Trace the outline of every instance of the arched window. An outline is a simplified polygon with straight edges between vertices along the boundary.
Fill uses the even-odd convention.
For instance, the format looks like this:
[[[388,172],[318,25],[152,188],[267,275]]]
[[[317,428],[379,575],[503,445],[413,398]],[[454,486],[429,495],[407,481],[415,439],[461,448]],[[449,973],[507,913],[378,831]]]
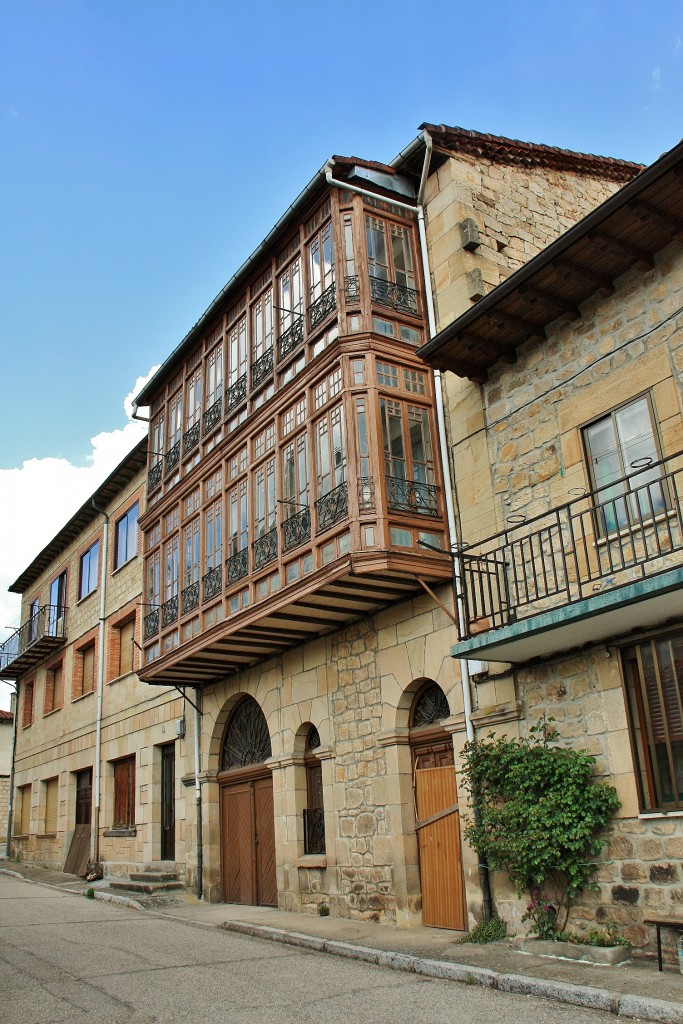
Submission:
[[[320,739],[317,729],[311,724],[306,739],[304,761],[306,777],[307,805],[303,813],[304,821],[304,854],[324,854],[326,850],[325,842],[323,785],[322,776],[322,765],[319,759],[315,754],[315,750],[320,747]]]
[[[270,737],[265,717],[257,702],[251,696],[246,696],[238,704],[234,710],[226,728],[221,752],[220,771],[261,763],[270,757],[272,753]]]
[[[435,724],[442,719],[449,717],[451,713],[447,699],[441,687],[434,683],[429,683],[419,691],[413,704],[410,720],[411,728]]]

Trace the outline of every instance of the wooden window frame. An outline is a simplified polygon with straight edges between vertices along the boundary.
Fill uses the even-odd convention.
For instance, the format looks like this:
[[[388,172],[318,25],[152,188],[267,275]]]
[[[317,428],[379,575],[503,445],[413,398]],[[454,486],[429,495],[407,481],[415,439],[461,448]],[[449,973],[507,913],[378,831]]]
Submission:
[[[140,505],[139,500],[134,500],[123,514],[118,517],[115,524],[114,563],[114,570],[117,570],[137,556],[139,548],[139,521]],[[125,543],[122,544],[122,530],[125,522]],[[134,540],[129,539],[132,528]]]
[[[47,715],[63,707],[64,697],[64,664],[63,660],[59,660],[48,667],[46,671],[43,708],[43,714]]]
[[[35,690],[35,679],[24,681],[23,688],[22,711],[22,729],[28,728],[33,724],[34,718]]]

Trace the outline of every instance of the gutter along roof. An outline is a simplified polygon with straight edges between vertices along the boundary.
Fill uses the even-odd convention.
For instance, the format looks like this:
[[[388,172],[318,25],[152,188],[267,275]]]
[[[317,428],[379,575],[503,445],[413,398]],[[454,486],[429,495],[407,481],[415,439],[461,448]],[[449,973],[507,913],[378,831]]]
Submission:
[[[48,568],[78,536],[87,525],[102,514],[92,506],[93,498],[98,505],[106,507],[134,477],[146,467],[147,446],[148,440],[146,435],[119,464],[107,478],[43,549],[8,589],[12,593],[23,594]]]
[[[683,145],[682,141],[599,206],[418,350],[420,356],[434,366],[480,383],[487,379],[488,370],[500,359],[513,363],[518,347],[531,338],[545,338],[545,327],[560,317],[575,319],[580,317],[579,305],[596,292],[613,293],[615,280],[634,266],[651,267],[656,253],[676,238],[683,237]]]

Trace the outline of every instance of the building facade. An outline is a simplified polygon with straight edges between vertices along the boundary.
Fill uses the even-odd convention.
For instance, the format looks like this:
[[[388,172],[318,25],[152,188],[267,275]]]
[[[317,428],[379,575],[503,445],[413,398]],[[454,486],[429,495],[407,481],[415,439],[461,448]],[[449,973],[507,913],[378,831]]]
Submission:
[[[562,741],[596,756],[596,774],[616,786],[621,805],[599,864],[599,892],[584,894],[572,913],[573,926],[615,921],[637,951],[652,951],[654,936],[647,917],[680,915],[683,890],[683,522],[681,513],[683,320],[683,188],[681,184],[683,148],[680,144],[625,186],[432,339],[420,354],[452,376],[449,432],[460,531],[457,558],[464,613],[463,631],[453,656],[476,660],[475,717],[491,706],[509,708],[505,732],[525,736],[543,715],[554,720]],[[494,880],[497,908],[518,927],[523,908],[501,877]]]
[[[117,877],[158,861],[185,863],[184,803],[181,783],[185,743],[176,737],[176,723],[184,718],[183,700],[176,690],[152,691],[135,674],[139,664],[142,576],[137,523],[144,506],[146,439],[126,458],[31,563],[10,589],[22,595],[22,627],[2,645],[0,671],[17,684],[17,737],[14,770],[14,800],[11,850],[19,859],[81,873],[90,861],[101,862],[106,876]]]
[[[321,170],[136,398],[150,416],[146,511],[140,520],[144,575],[141,678],[153,687],[175,685],[190,692],[200,711],[201,865],[188,847],[186,871],[209,898],[315,912],[325,905],[333,914],[464,928],[480,911],[476,863],[462,853],[454,759],[466,736],[467,700],[458,663],[449,656],[453,633],[450,484],[443,474],[439,430],[440,387],[416,354],[434,328],[434,299],[441,318],[457,305],[471,306],[486,285],[499,281],[636,173],[637,166],[427,125],[422,135],[390,165],[336,157]],[[504,698],[485,709],[484,722],[500,721],[513,713]]]

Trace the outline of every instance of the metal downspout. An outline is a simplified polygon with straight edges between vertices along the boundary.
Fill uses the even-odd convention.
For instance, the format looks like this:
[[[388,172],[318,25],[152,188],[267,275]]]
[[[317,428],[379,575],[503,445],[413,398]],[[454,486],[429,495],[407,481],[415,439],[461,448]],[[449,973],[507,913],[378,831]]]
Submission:
[[[109,527],[109,516],[103,509],[98,506],[93,497],[91,501],[92,507],[104,517],[103,534],[103,545],[101,567],[100,607],[98,644],[98,667],[96,727],[95,774],[95,789],[93,815],[93,863],[99,863],[99,831],[101,788],[101,745],[103,706],[104,669],[105,659],[105,620]]]
[[[464,636],[465,614],[460,560],[458,556],[459,545],[453,500],[454,489],[447,440],[443,395],[443,378],[440,370],[434,370],[436,406],[440,449],[444,478],[450,550],[452,559],[454,590],[458,622],[459,635]],[[425,131],[422,135],[425,145],[425,158],[417,200],[418,228],[428,313],[430,339],[436,335],[436,325],[429,263],[423,202],[433,144],[430,135]],[[471,743],[476,738],[472,719],[471,680],[469,660],[460,659],[462,694],[467,741]],[[493,914],[489,869],[485,857],[479,857],[478,870],[485,922],[489,923]],[[480,817],[475,808],[475,820]]]
[[[202,900],[203,892],[203,841],[202,834],[203,830],[201,786],[200,779],[200,762],[201,692],[200,688],[195,687],[195,696],[194,747],[196,809],[197,821],[196,825],[197,831],[197,898]]]
[[[11,856],[11,830],[14,800],[14,784],[15,764],[17,733],[19,710],[19,700],[18,702],[19,689],[18,684],[15,684],[14,695],[14,712],[12,744],[9,783],[9,801],[6,840],[5,856],[8,860]]]

